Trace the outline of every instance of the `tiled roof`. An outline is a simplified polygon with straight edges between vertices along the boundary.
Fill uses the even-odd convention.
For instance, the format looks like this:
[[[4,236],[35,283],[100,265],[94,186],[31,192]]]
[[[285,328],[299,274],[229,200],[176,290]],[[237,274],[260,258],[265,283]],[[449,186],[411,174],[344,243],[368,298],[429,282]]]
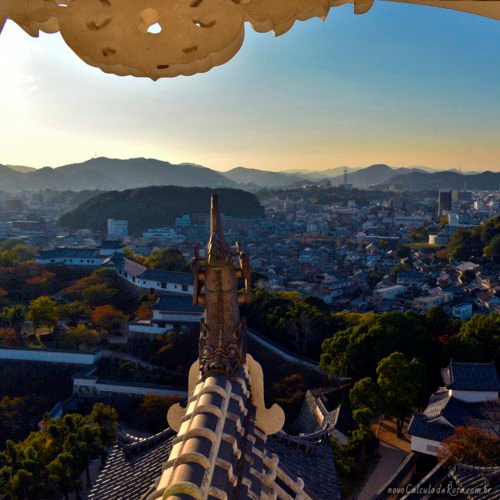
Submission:
[[[278,461],[266,448],[266,434],[256,426],[256,410],[251,401],[250,386],[247,373],[242,368],[231,382],[225,374],[214,374],[198,382],[194,393],[190,399],[170,456],[163,466],[163,473],[147,496],[151,500],[175,493],[178,484],[188,480],[200,495],[205,489],[212,498],[230,498],[239,500],[269,498],[276,489],[287,492],[286,495],[278,495],[278,498],[295,498],[304,485],[295,475],[291,475],[283,468],[280,455]],[[333,458],[330,462],[330,468],[334,470]],[[297,458],[296,463],[300,465],[301,459]],[[320,461],[325,462],[325,456]]]
[[[101,243],[100,247],[104,249],[116,249],[123,248],[124,244],[120,241],[116,240],[103,240]]]
[[[172,442],[176,434],[170,429],[166,429],[165,431],[145,439],[138,438],[131,436],[125,436],[113,447],[97,480],[88,496],[88,500],[140,500],[154,482],[155,478],[160,474],[163,463],[168,459],[172,446]]]
[[[117,269],[122,271],[132,276],[137,277],[143,273],[147,270],[147,268],[128,258],[122,258],[120,257],[116,259],[116,265]]]
[[[455,390],[472,391],[500,391],[500,381],[494,363],[465,363],[452,361],[448,367],[441,370],[444,383],[446,388]]]
[[[345,405],[340,404],[333,412],[332,421],[333,427],[341,432],[346,435],[356,429],[357,425],[353,419],[350,411],[346,409]]]
[[[472,416],[469,407],[470,405],[448,395],[448,390],[441,388],[432,395],[426,408],[423,413],[429,423],[440,417],[445,418],[452,426],[463,425],[466,419]]]
[[[194,279],[192,273],[177,272],[173,271],[169,271],[158,269],[147,269],[141,274],[136,277],[143,280],[158,281],[162,281],[181,284],[189,285],[193,285]]]
[[[434,422],[428,422],[424,414],[416,413],[411,418],[408,428],[408,433],[413,436],[419,437],[435,441],[441,441],[455,433],[454,428],[447,425]]]
[[[191,296],[173,295],[167,295],[159,296],[159,300],[149,309],[160,311],[167,311],[186,312],[199,313],[203,311],[203,307],[195,305],[193,305],[193,300]]]
[[[448,391],[443,387],[431,395],[428,405],[423,413],[415,413],[412,418],[408,427],[408,434],[437,441],[441,441],[446,438],[454,434],[455,427],[468,425],[481,426],[481,421],[498,422],[498,415],[500,415],[500,404],[498,400],[494,400],[472,403],[468,403],[448,395]]]
[[[48,250],[43,250],[39,252],[39,258],[44,259],[66,258],[87,259],[94,258],[98,258],[100,254],[99,249],[91,248],[81,248],[61,247],[57,247],[59,248]]]
[[[129,435],[121,436],[118,443],[113,447],[97,480],[88,497],[89,500],[133,500],[143,498],[154,490],[155,480],[161,475],[163,463],[167,462],[176,434],[169,428],[160,433],[144,439]],[[272,455],[276,454],[278,458],[277,464],[278,470],[275,480],[280,488],[292,498],[296,497],[295,493],[281,477],[287,476],[294,481],[299,477],[304,478],[305,482],[304,492],[314,499],[323,499],[336,500],[341,498],[338,486],[331,447],[327,439],[310,446],[307,450],[272,436],[265,444],[263,440],[256,440],[251,447],[259,449],[262,457],[255,455],[245,468],[246,474],[250,474],[250,469],[261,470],[263,475],[269,474],[269,463],[273,461]],[[233,497],[230,489],[224,490],[228,497],[244,499],[252,497],[245,488]],[[227,472],[216,467],[214,475],[216,481],[223,481]],[[255,490],[251,493],[259,498],[264,497],[262,492]],[[252,481],[254,489],[261,481]],[[225,452],[229,453],[231,447],[225,446]],[[247,447],[246,453],[251,450]],[[322,480],[313,479],[318,477]]]
[[[479,467],[460,464],[457,464],[450,468],[449,474],[458,486],[466,492],[465,497],[471,500],[500,500],[500,467]]]
[[[341,498],[337,480],[335,468],[333,465],[333,455],[332,446],[327,438],[316,444],[307,451],[272,436],[267,440],[266,447],[269,450],[277,454],[280,460],[279,465],[287,473],[293,477],[300,477],[305,481],[304,491],[309,494],[312,499],[322,499],[335,500]]]

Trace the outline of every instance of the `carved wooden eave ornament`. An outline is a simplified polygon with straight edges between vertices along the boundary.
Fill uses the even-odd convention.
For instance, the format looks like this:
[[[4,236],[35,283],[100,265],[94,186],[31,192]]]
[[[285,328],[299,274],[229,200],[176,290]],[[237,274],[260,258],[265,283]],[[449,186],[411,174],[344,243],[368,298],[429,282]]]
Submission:
[[[316,17],[325,19],[332,7],[352,3],[356,14],[367,13],[375,0],[0,0],[0,32],[6,20],[11,19],[32,36],[38,36],[39,32],[54,33],[59,31],[65,41],[77,55],[87,63],[106,72],[122,76],[131,75],[155,79],[205,72],[228,61],[239,51],[244,39],[245,23],[249,23],[257,32],[273,31],[278,36],[288,31],[296,21],[303,21]],[[471,13],[500,20],[500,0],[384,0],[438,7]]]

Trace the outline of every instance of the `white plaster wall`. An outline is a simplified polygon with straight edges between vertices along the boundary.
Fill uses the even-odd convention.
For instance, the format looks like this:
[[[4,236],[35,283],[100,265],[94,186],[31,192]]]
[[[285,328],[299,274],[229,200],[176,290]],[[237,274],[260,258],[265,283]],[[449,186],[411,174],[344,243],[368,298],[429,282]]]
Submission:
[[[435,441],[415,436],[411,436],[411,450],[416,452],[423,453],[429,455],[435,456],[438,451],[431,451],[426,447],[433,446],[439,449],[443,445],[439,441]]]
[[[451,390],[451,395],[456,398],[466,402],[480,402],[484,401],[498,398],[498,392],[482,391],[467,391]]]
[[[73,380],[74,392],[78,392],[78,388],[86,388],[95,390],[98,393],[114,394],[141,395],[151,394],[161,396],[173,395],[181,397],[187,397],[187,391],[167,388],[163,388],[151,386],[139,387],[141,386],[101,383],[95,379],[80,379],[75,377]]]
[[[99,351],[95,353],[76,352],[54,351],[46,349],[30,349],[0,348],[0,359],[9,360],[34,361],[41,362],[46,362],[66,364],[91,365],[95,363],[100,359],[101,355]]]
[[[159,335],[165,333],[173,328],[173,324],[166,324],[163,328],[156,325],[133,324],[129,324],[129,332],[134,333],[150,334]]]
[[[100,258],[97,259],[93,258],[88,259],[72,258],[71,259],[67,258],[56,258],[54,259],[36,259],[37,263],[49,265],[60,264],[74,266],[87,266],[85,267],[94,266],[98,266],[102,265],[104,259]]]
[[[153,315],[153,318],[158,320],[174,322],[181,322],[200,323],[202,315],[201,313],[196,314],[192,314],[186,313],[187,314],[177,313],[179,314],[171,313],[163,313],[155,311]]]

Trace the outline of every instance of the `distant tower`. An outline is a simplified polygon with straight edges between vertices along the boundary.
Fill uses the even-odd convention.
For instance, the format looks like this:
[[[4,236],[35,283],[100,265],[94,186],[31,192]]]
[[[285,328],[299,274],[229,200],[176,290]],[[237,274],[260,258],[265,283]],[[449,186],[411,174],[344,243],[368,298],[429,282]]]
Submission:
[[[352,187],[352,183],[351,185],[348,181],[348,166],[344,167],[343,182],[341,187],[346,190],[350,190]]]
[[[440,190],[438,200],[438,219],[447,211],[451,211],[452,207],[452,190]]]

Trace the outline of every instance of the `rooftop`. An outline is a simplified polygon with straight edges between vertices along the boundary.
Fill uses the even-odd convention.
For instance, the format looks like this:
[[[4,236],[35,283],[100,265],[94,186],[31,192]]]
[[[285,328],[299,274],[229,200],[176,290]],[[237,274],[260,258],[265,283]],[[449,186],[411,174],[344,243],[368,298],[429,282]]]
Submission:
[[[203,308],[197,305],[193,305],[192,297],[188,296],[178,295],[170,295],[168,294],[160,296],[158,300],[150,309],[158,311],[169,311],[190,312],[195,313],[202,312]]]
[[[500,381],[494,363],[468,363],[452,361],[448,367],[441,370],[442,378],[447,389],[467,391],[490,391],[494,392],[500,390]]]

